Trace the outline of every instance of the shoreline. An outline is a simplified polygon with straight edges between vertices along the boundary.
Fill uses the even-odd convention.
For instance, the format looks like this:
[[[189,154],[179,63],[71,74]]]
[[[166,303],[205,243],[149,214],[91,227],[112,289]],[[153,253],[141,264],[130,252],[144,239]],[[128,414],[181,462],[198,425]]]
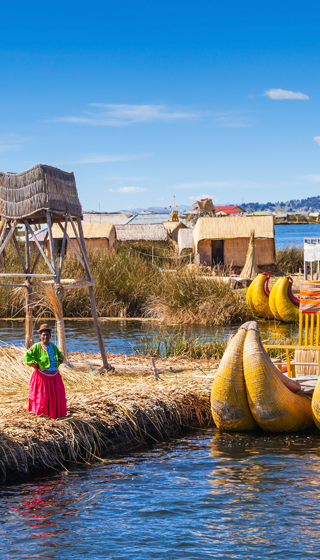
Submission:
[[[0,450],[0,480],[1,484],[18,482],[26,478],[56,470],[68,470],[68,466],[77,463],[89,464],[111,458],[118,453],[126,453],[150,443],[160,443],[194,428],[207,428],[213,425],[210,404],[210,393],[213,379],[212,375],[199,375],[199,366],[194,361],[171,359],[164,361],[164,374],[170,374],[167,378],[155,379],[151,372],[150,359],[138,356],[128,358],[120,354],[116,360],[127,364],[118,364],[115,374],[100,374],[98,370],[89,373],[83,369],[83,363],[87,363],[88,354],[77,353],[72,356],[72,361],[82,369],[61,367],[61,374],[65,382],[68,405],[68,414],[65,418],[54,420],[26,412],[29,372],[16,394],[16,406],[11,406],[15,395],[2,383],[5,392],[9,391],[6,398],[2,395],[0,414],[1,443]],[[202,364],[210,374],[216,364],[207,362]],[[19,375],[27,370],[21,363]],[[95,355],[91,355],[91,360],[95,363]]]

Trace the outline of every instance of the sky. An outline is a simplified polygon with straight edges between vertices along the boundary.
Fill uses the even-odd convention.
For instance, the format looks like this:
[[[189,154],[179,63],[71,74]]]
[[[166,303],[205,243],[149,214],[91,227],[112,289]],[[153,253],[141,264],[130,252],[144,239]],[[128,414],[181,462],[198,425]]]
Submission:
[[[313,0],[295,1],[167,0],[156,2],[144,0],[91,1],[1,0],[0,63],[0,167],[1,171],[20,172],[42,162],[75,173],[79,196],[84,209],[108,212],[139,207],[171,205],[175,194],[177,203],[189,205],[200,198],[210,196],[216,204],[266,203],[320,195],[320,64],[319,4]]]

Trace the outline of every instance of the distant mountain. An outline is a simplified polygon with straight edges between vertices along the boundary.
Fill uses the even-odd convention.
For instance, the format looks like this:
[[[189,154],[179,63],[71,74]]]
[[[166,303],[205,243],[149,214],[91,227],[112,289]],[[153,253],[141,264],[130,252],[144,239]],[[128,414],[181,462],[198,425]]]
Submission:
[[[298,211],[305,212],[320,211],[320,196],[297,200],[291,200],[287,202],[279,202],[273,203],[269,202],[264,204],[259,202],[253,203],[240,204],[241,208],[242,208],[248,212],[252,212],[260,210],[264,211],[267,210],[271,211],[290,212],[294,212]]]
[[[139,208],[134,208],[130,210],[122,210],[119,212],[132,213],[138,213],[142,211],[146,211],[160,213],[167,213],[167,211],[163,208],[165,207],[159,207],[155,206],[153,207],[143,208],[137,207]],[[187,210],[191,207],[190,206],[184,205],[177,205],[179,212]],[[168,209],[170,211],[169,206]]]

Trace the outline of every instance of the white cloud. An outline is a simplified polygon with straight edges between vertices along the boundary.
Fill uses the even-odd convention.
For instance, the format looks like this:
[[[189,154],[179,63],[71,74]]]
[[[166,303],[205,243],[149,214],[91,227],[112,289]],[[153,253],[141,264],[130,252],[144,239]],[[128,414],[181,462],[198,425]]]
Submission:
[[[10,135],[5,135],[1,137],[0,138],[0,152],[18,151],[23,149],[23,143],[29,140],[28,138],[23,138],[13,134],[8,134]]]
[[[211,198],[214,204],[215,202],[215,204],[220,200],[219,198],[209,194],[201,194],[203,195],[191,196],[190,195],[189,200],[194,201],[196,201],[207,198]]]
[[[98,154],[89,154],[81,159],[76,161],[68,162],[66,163],[71,164],[83,164],[100,163],[104,163],[126,161],[132,161],[139,160],[151,157],[154,155],[151,153],[146,153],[144,154],[134,154],[120,155]]]
[[[114,189],[108,189],[107,192],[112,193],[117,193],[132,194],[141,193],[150,192],[150,190],[146,188],[142,188],[133,186],[123,186],[125,187],[121,187]]]
[[[219,181],[211,182],[213,181],[210,181],[206,182],[201,182],[183,183],[174,185],[174,187],[183,189],[187,189],[192,188],[192,189],[201,188],[217,188],[230,187],[234,186],[234,184],[227,182]]]
[[[218,112],[208,111],[195,111],[183,109],[171,108],[165,105],[141,104],[118,104],[90,103],[91,110],[86,110],[83,115],[77,116],[73,116],[57,117],[46,122],[80,124],[84,124],[98,126],[113,126],[115,127],[126,126],[139,123],[156,122],[193,121],[203,119],[209,119],[215,122],[222,127],[245,127],[249,126],[244,116],[237,111]]]
[[[300,177],[303,179],[305,179],[315,183],[320,183],[320,174],[310,174],[308,175],[304,175]]]
[[[320,144],[320,136],[315,136],[313,139],[313,141],[317,143],[319,146]]]
[[[262,94],[262,95],[267,97],[273,100],[310,100],[309,96],[300,92],[296,92],[280,89],[270,89],[266,91]]]

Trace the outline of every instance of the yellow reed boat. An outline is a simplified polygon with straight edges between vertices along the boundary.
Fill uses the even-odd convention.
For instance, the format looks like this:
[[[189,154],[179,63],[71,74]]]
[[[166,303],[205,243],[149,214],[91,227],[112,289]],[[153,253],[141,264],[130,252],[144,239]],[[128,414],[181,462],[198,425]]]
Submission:
[[[257,425],[250,411],[248,404],[243,369],[243,350],[245,338],[247,333],[246,326],[251,323],[246,323],[241,327],[228,346],[225,352],[220,364],[212,386],[211,401],[212,416],[217,427],[222,430],[239,431],[248,431],[256,429]]]
[[[269,304],[271,311],[276,319],[280,321],[294,322],[299,321],[299,299],[294,296],[292,292],[292,287],[293,281],[290,276],[279,278],[271,290],[269,298]]]
[[[266,272],[257,275],[250,285],[247,291],[246,298],[247,303],[250,308],[256,310],[259,316],[264,318],[271,319],[274,317],[269,305],[269,295],[270,293],[268,285],[270,274]]]
[[[247,327],[248,332],[245,339],[243,353],[243,368],[249,408],[256,422],[263,430],[271,432],[288,432],[306,429],[314,426],[310,400],[307,396],[295,394],[286,386],[276,373],[269,357],[263,348],[257,323],[253,322]]]

